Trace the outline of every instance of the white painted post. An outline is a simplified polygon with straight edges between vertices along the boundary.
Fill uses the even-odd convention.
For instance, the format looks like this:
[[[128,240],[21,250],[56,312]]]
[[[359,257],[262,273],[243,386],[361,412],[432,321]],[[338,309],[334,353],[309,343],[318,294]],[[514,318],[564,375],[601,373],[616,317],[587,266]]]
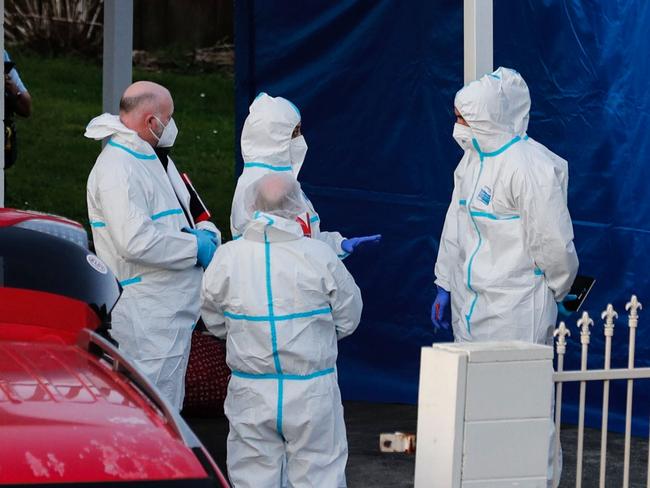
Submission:
[[[649,452],[648,460],[647,469],[646,488],[650,488],[650,454]],[[650,441],[650,433],[649,435],[649,443]]]
[[[442,351],[435,346],[422,348],[419,387],[415,476],[415,488],[461,488],[461,481],[464,407],[465,402],[467,367],[467,355],[462,351],[455,352]],[[436,371],[445,371],[444,375],[436,374]]]
[[[576,477],[576,488],[581,488],[582,484],[583,458],[584,432],[585,403],[586,399],[586,381],[580,381],[580,390],[578,430],[577,458]],[[594,322],[589,316],[588,312],[584,311],[580,320],[577,323],[581,330],[581,343],[582,347],[581,358],[581,371],[587,371],[588,348],[590,341],[590,332],[589,327],[593,326]]]
[[[464,0],[464,83],[466,84],[479,78],[484,75],[493,71],[493,0]]]
[[[601,423],[601,444],[600,471],[599,488],[605,488],[606,472],[607,441],[608,435],[608,419],[609,397],[609,381],[604,381],[603,394],[602,425]],[[608,304],[606,310],[601,314],[601,318],[605,319],[604,332],[606,340],[604,369],[609,371],[611,364],[611,354],[612,340],[615,325],[614,321],[618,316],[617,312],[613,308],[612,304]]]
[[[553,481],[552,486],[555,487],[559,486],[560,444],[562,399],[563,389],[563,384],[559,381],[556,385],[555,410],[555,436],[553,466]],[[557,372],[562,372],[564,368],[564,359],[566,352],[566,337],[571,335],[570,331],[562,320],[554,333],[554,337],[558,338],[556,345],[557,359]]]
[[[0,156],[0,207],[5,207],[5,181],[4,168],[5,164],[4,157],[4,150],[2,150]],[[0,46],[4,53],[4,0],[0,0]],[[2,120],[0,123],[0,130],[1,134],[0,139],[2,143],[2,148],[4,148],[4,118],[5,112],[4,101],[4,97],[1,97],[0,106],[0,112],[2,115]]]
[[[548,465],[549,415],[551,407],[552,365],[553,352],[552,347],[513,341],[441,344],[422,349],[418,413],[415,488],[479,488],[503,486],[546,486]]]
[[[119,101],[122,94],[132,81],[132,56],[133,34],[133,0],[105,0],[104,5],[103,67],[103,111],[117,114],[119,109]]]
[[[633,380],[628,380],[627,389],[626,415],[625,424],[624,464],[623,481],[623,488],[629,488],[629,483],[630,450],[631,440],[632,406],[633,396]],[[629,312],[628,322],[629,329],[629,344],[628,369],[634,369],[635,343],[636,329],[638,325],[638,310],[642,309],[642,305],[634,294],[624,308]]]

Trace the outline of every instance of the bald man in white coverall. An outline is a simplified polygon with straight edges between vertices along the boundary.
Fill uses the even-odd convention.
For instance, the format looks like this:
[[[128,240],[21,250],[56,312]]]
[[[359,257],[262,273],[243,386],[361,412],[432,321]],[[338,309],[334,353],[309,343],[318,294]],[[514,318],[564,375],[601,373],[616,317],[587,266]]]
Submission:
[[[113,312],[111,335],[118,343],[119,347],[156,386],[173,407],[180,409],[183,403],[185,376],[188,361],[192,330],[199,317],[201,278],[220,241],[219,230],[209,221],[195,223],[190,212],[190,195],[167,151],[173,146],[178,131],[172,116],[174,109],[172,97],[167,89],[153,82],[141,81],[128,87],[120,101],[120,115],[104,114],[92,119],[86,130],[85,137],[108,140],[88,178],[87,191],[88,212],[96,251],[119,279],[124,291]]]

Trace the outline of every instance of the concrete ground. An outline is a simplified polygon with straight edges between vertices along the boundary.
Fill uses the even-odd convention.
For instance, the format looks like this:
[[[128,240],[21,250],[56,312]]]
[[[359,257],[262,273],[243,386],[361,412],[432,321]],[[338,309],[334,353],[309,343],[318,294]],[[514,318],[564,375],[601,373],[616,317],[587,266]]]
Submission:
[[[599,486],[601,431],[594,429],[585,429],[582,487],[589,488]],[[614,488],[623,486],[624,435],[615,433],[609,433],[607,445],[607,461],[606,486]],[[561,433],[564,466],[560,488],[576,487],[576,458],[578,432],[576,426],[564,426]],[[630,488],[645,488],[648,468],[648,439],[632,437],[631,441],[630,458]]]
[[[379,434],[383,432],[416,432],[417,409],[414,405],[375,404],[356,402],[344,402],[349,448],[347,475],[349,488],[383,487],[404,488],[413,487],[415,456],[404,454],[383,454],[379,452]],[[225,472],[227,422],[226,418],[193,418],[186,419]],[[586,488],[598,487],[600,459],[600,430],[586,429],[585,436],[582,486]],[[565,426],[562,431],[562,442],[564,466],[560,488],[576,487],[576,471],[577,427]],[[610,432],[608,442],[608,454],[607,487],[622,487],[623,474],[624,436]],[[648,439],[632,438],[630,488],[645,487],[648,464]]]

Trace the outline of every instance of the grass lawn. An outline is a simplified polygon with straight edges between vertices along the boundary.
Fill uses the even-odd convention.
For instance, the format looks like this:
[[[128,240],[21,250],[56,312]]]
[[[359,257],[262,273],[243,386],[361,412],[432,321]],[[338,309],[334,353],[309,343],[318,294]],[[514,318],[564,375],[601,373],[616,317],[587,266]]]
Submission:
[[[72,57],[47,58],[10,48],[10,53],[33,99],[33,113],[30,119],[17,119],[19,161],[6,172],[7,186],[5,206],[56,213],[80,221],[88,228],[86,205],[86,179],[102,147],[99,142],[87,139],[83,135],[87,123],[102,110],[102,78],[101,63]],[[230,207],[234,188],[234,81],[231,75],[222,73],[158,73],[134,70],[134,80],[148,79],[162,84],[170,89],[175,103],[174,117],[179,128],[179,134],[171,155],[180,171],[188,173],[226,239],[230,235],[229,228]]]

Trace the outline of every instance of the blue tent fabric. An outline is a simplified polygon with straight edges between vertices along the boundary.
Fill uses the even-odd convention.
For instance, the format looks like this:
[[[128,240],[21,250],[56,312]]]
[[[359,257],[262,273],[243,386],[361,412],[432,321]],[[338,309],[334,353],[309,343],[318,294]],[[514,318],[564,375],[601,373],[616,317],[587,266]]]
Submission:
[[[462,4],[455,0],[428,2],[315,0],[297,5],[289,0],[265,1],[243,0],[236,2],[236,106],[238,136],[250,104],[259,91],[290,99],[301,109],[303,132],[310,148],[299,179],[321,215],[323,230],[338,230],[348,236],[383,233],[382,245],[362,250],[345,261],[364,293],[363,321],[356,334],[340,343],[339,378],[344,399],[416,403],[420,348],[436,341],[452,341],[451,333],[434,334],[428,315],[434,295],[433,270],[441,231],[453,184],[452,174],[462,154],[452,138],[454,93],[462,86],[463,27]],[[615,333],[613,367],[627,365],[627,330],[624,306],[632,292],[650,299],[650,262],[645,251],[650,248],[650,207],[644,189],[650,178],[648,124],[650,93],[647,89],[650,66],[644,52],[648,37],[644,27],[650,19],[649,8],[643,0],[621,2],[531,1],[494,3],[495,64],[516,68],[529,83],[533,105],[529,134],[570,161],[569,197],[582,273],[597,277],[598,283],[585,304],[595,321],[589,367],[602,368],[603,350],[601,311],[611,301],[620,314]],[[641,382],[635,392],[635,432],[646,435],[649,395]],[[650,327],[642,316],[637,335],[637,366],[647,366],[650,361]],[[613,383],[611,427],[621,429],[625,405],[625,383]],[[602,387],[588,386],[588,424],[599,427]],[[579,369],[579,333],[572,317],[567,368]],[[565,420],[575,420],[576,387],[566,387]],[[238,171],[242,168],[241,155],[237,154]]]
[[[584,306],[594,320],[590,345],[589,368],[602,368],[604,363],[603,322],[599,315],[610,301],[619,314],[613,342],[612,367],[627,367],[629,335],[625,306],[633,293],[650,306],[650,202],[646,189],[650,176],[650,93],[649,89],[650,65],[645,54],[650,35],[646,27],[650,21],[650,4],[642,0],[624,2],[534,1],[523,2],[494,2],[494,24],[495,64],[515,67],[527,81],[532,95],[532,108],[529,134],[569,161],[569,206],[573,220],[576,246],[580,260],[580,272],[598,279]],[[650,405],[648,381],[635,384],[634,431],[639,435],[647,436]],[[650,316],[641,312],[636,338],[636,366],[650,367]],[[610,394],[612,409],[610,428],[623,430],[627,382],[612,383]],[[587,424],[599,427],[603,388],[596,383],[588,386]],[[580,369],[580,334],[575,322],[578,317],[572,317],[568,323],[572,332],[565,368]],[[571,405],[563,411],[567,420],[576,420],[577,384],[567,391],[567,400]]]

